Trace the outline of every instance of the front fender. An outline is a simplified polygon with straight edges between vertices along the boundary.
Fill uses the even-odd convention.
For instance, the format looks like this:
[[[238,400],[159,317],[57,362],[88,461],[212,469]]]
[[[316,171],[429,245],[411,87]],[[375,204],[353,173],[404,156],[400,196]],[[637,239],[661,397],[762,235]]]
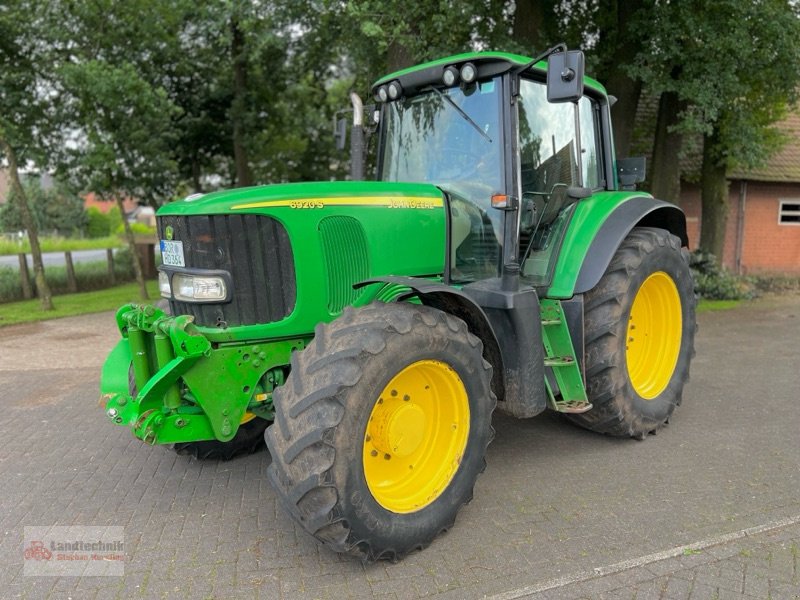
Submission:
[[[515,292],[501,291],[499,279],[490,279],[465,286],[461,289],[434,281],[418,278],[396,277],[382,277],[360,282],[356,287],[379,283],[405,287],[410,291],[394,299],[400,301],[416,296],[423,304],[453,315],[466,322],[471,332],[483,342],[485,358],[492,364],[493,372],[491,387],[498,400],[498,409],[519,418],[531,417],[546,409],[543,363],[544,358],[541,334],[538,296],[533,288],[523,288]]]

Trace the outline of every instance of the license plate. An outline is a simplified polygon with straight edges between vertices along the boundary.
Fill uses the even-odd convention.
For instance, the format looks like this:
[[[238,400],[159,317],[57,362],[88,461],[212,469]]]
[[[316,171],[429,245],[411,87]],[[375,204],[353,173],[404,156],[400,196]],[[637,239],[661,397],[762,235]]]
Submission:
[[[185,267],[185,262],[182,241],[161,240],[160,244],[162,264],[169,266]]]

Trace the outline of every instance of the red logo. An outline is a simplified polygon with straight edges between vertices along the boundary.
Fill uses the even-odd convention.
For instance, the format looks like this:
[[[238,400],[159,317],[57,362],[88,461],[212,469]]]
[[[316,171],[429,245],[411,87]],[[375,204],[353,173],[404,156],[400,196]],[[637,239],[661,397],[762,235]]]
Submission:
[[[43,541],[31,541],[30,547],[25,549],[24,554],[24,560],[50,560],[52,557],[52,552],[45,547]]]

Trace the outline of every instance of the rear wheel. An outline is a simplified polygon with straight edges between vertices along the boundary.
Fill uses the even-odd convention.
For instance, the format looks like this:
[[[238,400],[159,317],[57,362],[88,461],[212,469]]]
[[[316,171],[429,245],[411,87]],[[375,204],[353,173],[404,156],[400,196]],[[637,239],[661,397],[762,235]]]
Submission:
[[[365,560],[399,559],[411,551],[427,546],[437,534],[451,526],[460,507],[471,499],[475,480],[485,466],[485,452],[492,435],[491,414],[496,401],[490,389],[491,367],[482,357],[482,344],[460,319],[425,306],[377,303],[361,309],[348,309],[333,323],[318,326],[314,339],[303,352],[293,354],[291,373],[285,385],[275,391],[275,421],[265,437],[273,460],[267,473],[283,505],[300,525],[333,550],[353,554]]]
[[[632,436],[640,439],[664,426],[681,399],[683,387],[688,378],[696,328],[694,286],[688,263],[688,251],[681,248],[680,240],[663,229],[635,228],[621,244],[600,282],[585,296],[585,364],[589,401],[595,406],[586,413],[568,415],[572,421],[591,430],[618,436]]]

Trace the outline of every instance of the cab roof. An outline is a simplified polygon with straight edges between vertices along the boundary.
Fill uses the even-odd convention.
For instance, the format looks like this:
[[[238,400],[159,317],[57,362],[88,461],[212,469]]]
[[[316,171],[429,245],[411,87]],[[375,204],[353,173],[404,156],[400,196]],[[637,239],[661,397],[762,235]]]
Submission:
[[[411,94],[428,85],[441,84],[442,76],[445,68],[452,65],[457,67],[471,61],[478,68],[478,79],[495,76],[505,72],[515,67],[521,67],[531,62],[532,58],[517,54],[491,51],[472,52],[453,55],[420,64],[386,75],[375,82],[371,88],[374,94],[380,86],[394,80],[398,80],[406,94]],[[606,89],[597,81],[589,77],[584,77],[585,85],[606,95]],[[540,61],[532,68],[542,73],[546,73],[546,61]]]

